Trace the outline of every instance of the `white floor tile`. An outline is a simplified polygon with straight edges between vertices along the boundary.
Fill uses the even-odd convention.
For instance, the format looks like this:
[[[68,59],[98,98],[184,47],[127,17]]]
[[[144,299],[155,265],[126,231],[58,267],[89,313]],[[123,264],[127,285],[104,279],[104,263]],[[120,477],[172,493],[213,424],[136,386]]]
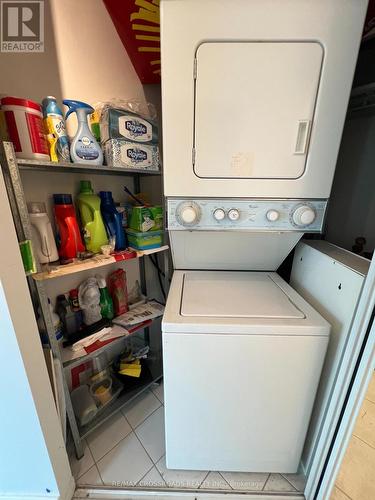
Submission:
[[[83,440],[83,444],[84,456],[79,460],[77,460],[75,453],[73,450],[69,453],[70,464],[73,476],[77,479],[87,472],[95,463],[93,457],[87,444],[86,440]]]
[[[165,453],[165,443],[164,420],[164,407],[161,406],[139,426],[136,428],[135,432],[142,444],[155,464]]]
[[[282,474],[282,476],[288,480],[294,487],[297,491],[302,492],[304,490],[306,482],[306,477],[302,474]]]
[[[159,408],[161,404],[158,398],[154,395],[152,391],[146,391],[139,396],[131,405],[123,409],[123,413],[128,421],[134,430],[138,425],[139,425],[152,413]]]
[[[277,474],[271,473],[264,487],[264,491],[281,492],[294,492],[296,491],[294,487],[280,474]]]
[[[164,394],[163,381],[161,381],[156,387],[156,385],[151,388],[156,397],[158,398],[161,403],[164,403]]]
[[[203,482],[200,487],[200,489],[225,490],[231,490],[230,486],[221,475],[219,472],[210,472],[207,476]]]
[[[118,412],[111,417],[87,437],[89,447],[96,462],[99,460],[126,436],[130,433],[132,429],[124,416],[121,412]]]
[[[156,466],[162,477],[166,483],[168,487],[175,488],[192,488],[197,489],[201,484],[207,475],[207,471],[194,471],[174,470],[166,468],[165,455],[157,462]]]
[[[92,468],[91,468],[84,474],[78,479],[77,483],[80,485],[88,485],[90,486],[103,485],[99,472],[95,464]]]
[[[233,489],[237,490],[258,491],[262,490],[268,478],[269,474],[265,473],[253,473],[231,472],[222,472],[220,473]]]
[[[155,466],[146,474],[146,476],[139,481],[138,486],[141,486],[149,488],[161,488],[166,486],[166,484]]]
[[[100,460],[97,463],[98,469],[105,485],[124,487],[135,486],[144,475],[152,468],[153,464],[135,434],[132,432]]]

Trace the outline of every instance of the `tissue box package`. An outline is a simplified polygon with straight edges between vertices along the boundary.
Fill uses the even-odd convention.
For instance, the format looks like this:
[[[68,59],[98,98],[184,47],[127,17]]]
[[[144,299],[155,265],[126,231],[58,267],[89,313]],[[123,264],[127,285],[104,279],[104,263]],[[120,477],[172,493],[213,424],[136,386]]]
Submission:
[[[110,107],[105,107],[102,113],[100,121],[100,129],[101,141],[103,143],[110,139],[117,139],[144,144],[158,144],[158,129],[155,123],[127,110]]]
[[[104,145],[104,151],[107,165],[109,166],[149,170],[159,171],[159,150],[157,145],[153,144],[143,144],[127,141],[115,139],[109,139]]]

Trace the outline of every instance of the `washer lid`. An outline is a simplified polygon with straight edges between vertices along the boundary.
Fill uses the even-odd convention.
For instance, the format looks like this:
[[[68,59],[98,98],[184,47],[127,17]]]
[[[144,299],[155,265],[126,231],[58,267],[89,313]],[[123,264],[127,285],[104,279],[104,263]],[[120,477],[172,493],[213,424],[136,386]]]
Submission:
[[[198,273],[184,273],[183,289],[182,290],[180,315],[190,317],[242,318],[304,319],[305,315],[296,305],[291,298],[272,278],[268,273],[229,272],[221,271],[222,272]]]

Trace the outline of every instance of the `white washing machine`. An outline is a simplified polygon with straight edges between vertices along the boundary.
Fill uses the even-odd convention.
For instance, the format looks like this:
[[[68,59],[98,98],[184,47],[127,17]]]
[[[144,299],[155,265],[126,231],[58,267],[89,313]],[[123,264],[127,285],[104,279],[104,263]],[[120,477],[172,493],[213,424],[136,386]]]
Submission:
[[[332,182],[367,4],[367,0],[214,0],[161,0],[161,33],[164,187],[167,203],[167,222],[175,271],[162,324],[164,363],[166,427],[166,459],[168,468],[267,472],[296,472],[328,342],[329,325],[274,272],[306,232],[321,233]]]
[[[293,473],[297,471],[329,337],[330,325],[286,283],[275,273],[219,271],[175,271],[163,320],[163,342],[165,389],[166,461],[168,468],[181,469]]]

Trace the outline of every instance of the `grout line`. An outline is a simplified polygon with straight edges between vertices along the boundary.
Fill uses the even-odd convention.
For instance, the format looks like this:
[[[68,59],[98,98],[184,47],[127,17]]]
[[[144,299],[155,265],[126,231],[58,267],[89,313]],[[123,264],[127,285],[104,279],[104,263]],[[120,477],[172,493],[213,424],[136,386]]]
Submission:
[[[137,487],[139,484],[145,477],[154,467],[156,468],[155,464],[153,462],[153,464],[150,469],[146,472],[136,484]]]
[[[305,488],[305,486],[302,491],[301,491],[294,486],[290,480],[289,482],[289,480],[285,475],[281,474],[281,475],[295,490],[296,491],[300,493],[304,493],[303,492]]]
[[[209,470],[206,475],[201,482],[197,489],[200,489],[204,482],[207,478],[210,472]]]
[[[152,389],[152,388],[151,386],[151,390],[155,396],[160,402],[163,406],[164,405],[164,401],[161,401],[159,397],[154,392]],[[161,378],[160,381],[155,383],[156,385],[157,383],[159,388],[163,383],[163,378]]]
[[[374,446],[363,439],[357,435],[353,433],[352,437],[355,437],[356,438],[364,444],[375,450],[375,446]],[[350,440],[349,443],[348,448],[350,445]]]
[[[148,416],[135,427],[133,428],[129,421],[129,424],[132,428],[134,432],[137,429],[151,417],[154,413],[160,409],[162,405],[160,404],[156,409],[151,412]]]
[[[86,439],[82,440],[86,443],[86,449],[85,454],[88,452],[91,457],[93,461],[93,464],[97,464],[96,463],[90,448]],[[84,472],[78,474],[80,475],[77,475],[77,480],[92,468],[92,466],[91,466]],[[75,451],[73,451],[74,455],[74,458],[79,464],[80,460],[83,460],[84,456],[79,460],[76,459],[75,455]],[[84,449],[84,446],[83,447]]]
[[[134,432],[130,425],[131,430],[117,443],[100,458],[97,460],[96,461],[92,453],[92,456],[96,465],[99,462],[109,453],[116,447],[124,440]],[[124,416],[125,420],[127,419]],[[89,448],[89,443],[88,446]],[[91,453],[91,448],[90,451]]]
[[[98,473],[103,485],[105,485],[104,481],[101,475],[98,465],[95,463],[95,465],[97,469]]]
[[[271,473],[270,472],[263,486],[261,491],[264,491],[264,489],[266,485],[271,477]]]
[[[228,483],[228,487],[229,486],[231,490],[233,490],[232,486],[230,484],[224,477],[221,472],[218,471],[219,474],[222,478],[227,485]]]
[[[95,463],[86,471],[87,472],[83,474],[78,478],[76,480],[76,484],[79,488],[81,485],[80,483],[79,485],[79,479],[83,477],[83,475],[84,475],[90,471],[95,468],[97,471],[100,479],[102,483],[103,486],[104,484],[104,483],[101,477],[97,467]],[[89,485],[94,487],[99,485],[90,484]],[[86,483],[85,484],[86,487],[88,484]]]
[[[150,459],[154,467],[155,466],[156,468],[156,464],[165,454],[165,453],[155,462],[149,454],[145,447],[144,448],[143,444],[140,439],[134,431],[134,434],[136,438],[139,442],[147,455]]]
[[[337,488],[344,496],[348,498],[348,500],[352,500],[352,496],[351,498],[344,490],[343,491],[340,487],[339,488],[335,482],[334,488]]]

